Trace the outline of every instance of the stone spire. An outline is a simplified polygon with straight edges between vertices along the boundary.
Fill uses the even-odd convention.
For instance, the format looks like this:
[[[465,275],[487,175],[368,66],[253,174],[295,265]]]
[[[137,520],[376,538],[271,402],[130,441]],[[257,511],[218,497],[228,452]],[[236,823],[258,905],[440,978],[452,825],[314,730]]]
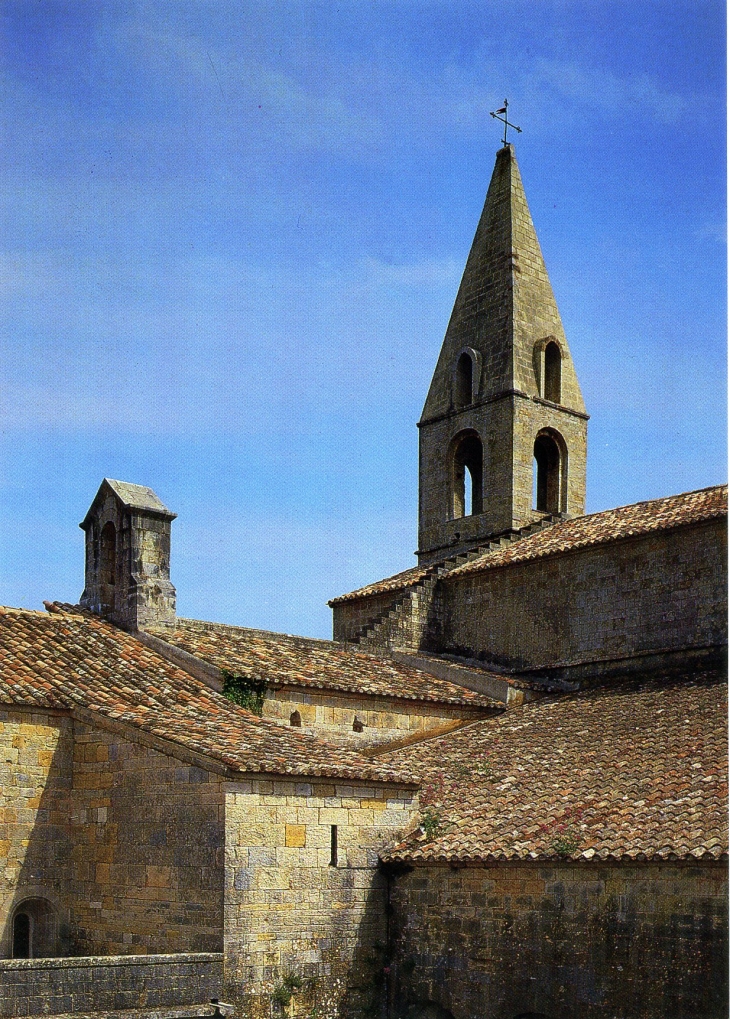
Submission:
[[[448,410],[452,404],[451,368],[463,347],[470,346],[481,356],[481,397],[489,398],[516,388],[530,395],[539,395],[539,381],[534,370],[533,349],[536,339],[553,335],[563,349],[562,383],[564,404],[585,413],[585,407],[570,356],[561,320],[526,199],[513,145],[508,145],[499,151],[483,209],[463,275],[422,416],[427,419]]]
[[[516,530],[549,513],[577,514],[584,512],[586,411],[562,324],[528,207],[512,144],[498,151],[494,171],[419,425],[421,432],[419,553],[433,559],[451,546],[470,546],[492,534]],[[464,479],[471,484],[471,505],[465,505]],[[533,467],[536,463],[538,497],[533,501]]]

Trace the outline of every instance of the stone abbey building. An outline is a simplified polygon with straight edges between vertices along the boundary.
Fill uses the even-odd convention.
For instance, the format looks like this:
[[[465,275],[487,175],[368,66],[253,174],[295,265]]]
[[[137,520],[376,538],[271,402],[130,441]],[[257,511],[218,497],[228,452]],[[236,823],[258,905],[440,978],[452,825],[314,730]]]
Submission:
[[[510,145],[500,152],[420,423],[419,565],[333,600],[334,639],[327,642],[177,617],[170,573],[172,514],[149,488],[105,479],[85,516],[86,584],[78,606],[48,601],[45,611],[0,608],[0,742],[4,755],[0,832],[0,1016],[71,1015],[179,1017],[214,1013],[210,998],[226,999],[241,1016],[380,1017],[391,1019],[614,1019],[722,1019],[727,1013],[726,487],[716,487],[584,515],[587,414]]]

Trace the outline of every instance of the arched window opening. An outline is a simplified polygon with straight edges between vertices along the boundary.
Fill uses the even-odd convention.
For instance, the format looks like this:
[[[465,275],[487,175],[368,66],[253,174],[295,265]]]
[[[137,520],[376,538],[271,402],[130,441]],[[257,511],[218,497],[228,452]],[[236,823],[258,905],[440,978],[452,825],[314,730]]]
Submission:
[[[301,727],[302,723],[300,713],[296,710],[291,713],[290,718],[290,726]]]
[[[55,957],[57,950],[57,919],[54,907],[46,899],[37,898],[26,900],[19,905],[14,913],[12,927],[12,950],[13,958],[42,958]]]
[[[483,449],[481,441],[476,434],[471,433],[462,437],[456,446],[453,457],[453,518],[457,519],[466,516],[482,513],[483,495]]]
[[[561,511],[563,481],[562,461],[561,450],[556,440],[550,434],[542,433],[536,438],[534,446],[534,481],[533,485],[534,501],[534,507],[537,511],[554,514]]]
[[[13,921],[13,948],[12,952],[13,958],[31,958],[31,921],[29,915],[24,912],[17,912]]]
[[[100,598],[103,610],[112,610],[114,606],[114,601],[116,574],[116,530],[113,522],[108,522],[101,531],[100,542],[99,577]]]
[[[113,522],[108,522],[104,527],[101,533],[100,546],[100,580],[102,584],[115,585],[116,534],[116,530]]]
[[[561,365],[562,359],[560,349],[557,343],[551,341],[547,344],[544,354],[544,375],[545,379],[544,390],[544,398],[552,402],[561,403]]]
[[[358,716],[355,716],[353,722],[352,730],[355,732],[361,733],[364,729],[364,723],[360,720]]]
[[[468,353],[464,352],[460,356],[457,363],[456,376],[455,397],[456,407],[461,408],[471,404],[473,396],[473,363],[472,358]]]

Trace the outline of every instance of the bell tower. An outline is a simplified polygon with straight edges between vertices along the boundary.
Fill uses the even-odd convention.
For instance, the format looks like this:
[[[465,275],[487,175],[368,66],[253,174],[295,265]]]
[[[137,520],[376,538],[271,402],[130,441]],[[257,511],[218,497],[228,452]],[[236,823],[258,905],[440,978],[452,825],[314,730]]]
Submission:
[[[527,203],[512,144],[498,150],[493,174],[419,425],[419,562],[427,563],[476,546],[496,535],[509,534],[546,517],[584,513],[588,418],[563,328]]]

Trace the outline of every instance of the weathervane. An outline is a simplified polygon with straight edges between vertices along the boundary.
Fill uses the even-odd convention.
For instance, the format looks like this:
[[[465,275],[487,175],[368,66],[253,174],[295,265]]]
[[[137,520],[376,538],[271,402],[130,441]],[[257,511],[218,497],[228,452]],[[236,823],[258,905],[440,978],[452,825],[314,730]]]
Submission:
[[[515,125],[510,123],[507,118],[508,102],[506,98],[504,101],[504,107],[494,112],[490,112],[491,117],[498,120],[504,124],[504,130],[503,145],[507,147],[507,128],[511,127],[519,133],[521,133],[522,129]],[[504,117],[499,115],[504,113]]]

